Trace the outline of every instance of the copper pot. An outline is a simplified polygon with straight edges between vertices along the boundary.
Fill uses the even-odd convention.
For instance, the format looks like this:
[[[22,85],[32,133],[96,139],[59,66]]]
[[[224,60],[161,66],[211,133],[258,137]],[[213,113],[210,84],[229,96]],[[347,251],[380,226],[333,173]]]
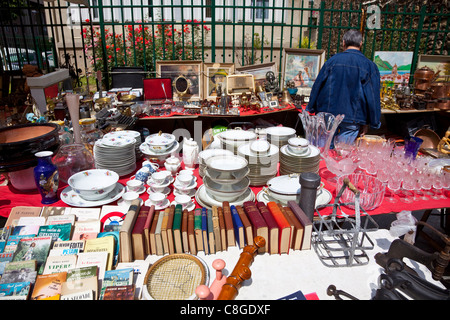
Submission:
[[[436,103],[435,104],[435,108],[437,108],[441,110],[450,110],[450,98],[448,97],[446,98],[444,98],[438,99]]]
[[[450,97],[450,82],[435,82],[431,84],[432,96],[433,99],[438,99]]]
[[[439,72],[436,75],[435,72],[433,70],[426,66],[423,67],[418,69],[417,69],[414,74],[414,79],[417,80],[423,80],[432,81]]]

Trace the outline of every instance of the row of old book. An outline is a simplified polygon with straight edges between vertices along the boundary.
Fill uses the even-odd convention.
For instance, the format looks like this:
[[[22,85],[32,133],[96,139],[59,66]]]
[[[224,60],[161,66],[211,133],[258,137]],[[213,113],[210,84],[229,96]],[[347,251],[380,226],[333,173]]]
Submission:
[[[211,209],[203,208],[197,208],[191,211],[183,210],[181,205],[172,205],[163,210],[155,210],[154,206],[143,206],[137,209],[135,222],[122,228],[121,239],[122,259],[142,259],[147,255],[152,254],[161,255],[179,253],[189,253],[195,255],[201,250],[206,254],[213,254],[219,251],[226,251],[228,247],[237,246],[241,248],[247,245],[253,245],[253,238],[261,235],[266,241],[265,247],[259,249],[261,253],[278,254],[287,254],[291,250],[305,250],[311,248],[312,223],[295,201],[290,201],[285,207],[275,201],[266,203],[249,201],[239,205],[231,205],[227,202],[223,202],[221,207],[215,205]]]
[[[109,229],[105,223],[100,230],[100,218],[111,212],[124,215],[127,209],[116,206],[106,206],[102,208],[38,207],[19,206],[13,208],[3,228],[0,228],[0,300],[6,299],[23,300],[96,300],[139,299],[142,293],[143,277],[147,271],[149,262],[140,259],[126,264],[119,261],[120,242],[119,237],[120,224],[116,224],[116,230],[112,224]]]

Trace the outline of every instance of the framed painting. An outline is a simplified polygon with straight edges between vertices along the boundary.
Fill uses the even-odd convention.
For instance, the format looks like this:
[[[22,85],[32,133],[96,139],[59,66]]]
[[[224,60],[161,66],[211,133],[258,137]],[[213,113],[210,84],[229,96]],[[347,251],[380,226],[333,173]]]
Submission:
[[[418,59],[417,68],[418,69],[426,66],[433,70],[435,73],[439,72],[438,77],[437,75],[436,81],[450,81],[450,55],[419,55]]]
[[[208,100],[215,100],[218,96],[217,94],[219,85],[223,93],[224,92],[227,92],[227,76],[235,74],[235,67],[234,63],[204,63],[203,67],[204,81],[204,98]]]
[[[256,88],[259,84],[260,85],[264,88],[264,83],[266,79],[266,76],[267,72],[272,71],[275,75],[276,78],[277,76],[277,67],[275,62],[271,62],[267,63],[264,63],[251,65],[242,67],[236,68],[237,73],[242,74],[252,74],[255,82],[255,86]]]
[[[399,84],[404,82],[408,84],[411,72],[411,66],[414,52],[404,51],[375,51],[374,58],[374,62],[377,66],[380,73],[380,78],[381,82],[388,81],[392,81]]]
[[[294,87],[298,89],[297,94],[303,95],[308,95],[318,75],[320,70],[324,63],[325,57],[325,50],[302,49],[288,48],[284,49],[283,58],[284,58],[281,87],[286,87],[287,83],[290,82],[294,84]]]
[[[203,62],[195,60],[189,61],[175,61],[171,60],[169,61],[163,60],[165,61],[156,61],[156,72],[158,77],[163,78],[171,78],[173,89],[173,101],[198,101],[203,99]]]

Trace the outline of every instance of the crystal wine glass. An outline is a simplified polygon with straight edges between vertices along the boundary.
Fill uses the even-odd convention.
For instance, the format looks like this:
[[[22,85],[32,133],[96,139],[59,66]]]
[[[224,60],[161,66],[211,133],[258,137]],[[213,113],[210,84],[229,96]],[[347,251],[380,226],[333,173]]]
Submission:
[[[397,171],[396,172],[392,172],[390,176],[388,181],[388,185],[387,185],[391,192],[390,191],[391,196],[385,200],[391,203],[395,203],[399,201],[395,198],[395,196],[396,192],[401,189],[402,179],[402,174]]]

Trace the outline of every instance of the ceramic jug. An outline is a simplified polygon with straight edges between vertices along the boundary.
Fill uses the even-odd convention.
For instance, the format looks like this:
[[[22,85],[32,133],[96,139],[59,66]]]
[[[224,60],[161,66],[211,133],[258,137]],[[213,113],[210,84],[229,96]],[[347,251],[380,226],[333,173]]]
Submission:
[[[194,169],[198,159],[199,149],[199,147],[196,141],[195,142],[192,138],[186,139],[188,138],[184,138],[183,143],[183,160],[185,167],[186,168],[190,169]]]

